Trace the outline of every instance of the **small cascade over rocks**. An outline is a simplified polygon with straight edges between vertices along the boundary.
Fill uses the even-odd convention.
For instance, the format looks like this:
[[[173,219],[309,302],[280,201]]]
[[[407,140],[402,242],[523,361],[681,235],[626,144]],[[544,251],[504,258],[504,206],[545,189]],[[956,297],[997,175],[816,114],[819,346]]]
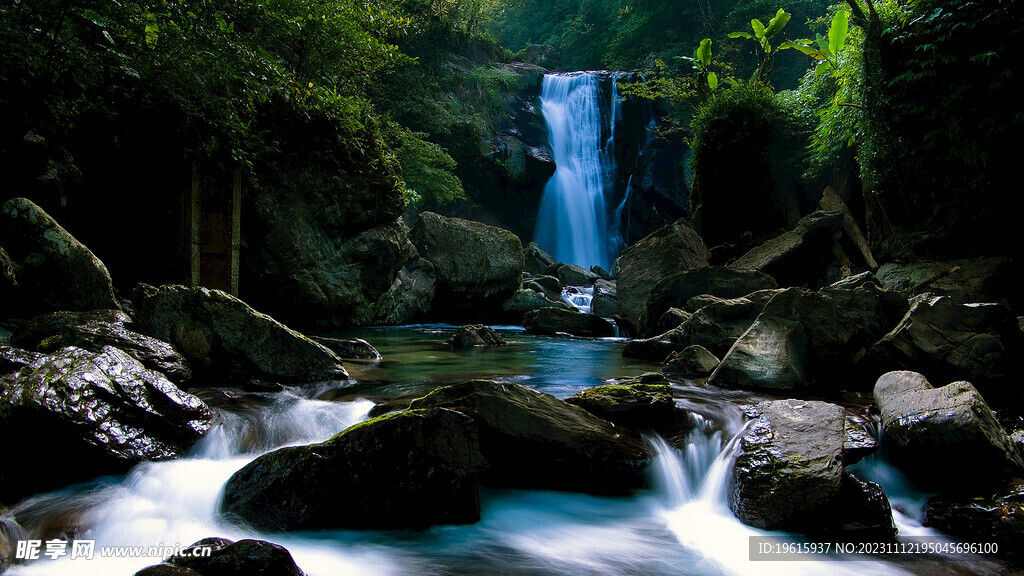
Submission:
[[[562,290],[561,299],[571,305],[582,313],[587,314],[591,313],[592,309],[592,302],[594,295],[594,286],[567,286]]]

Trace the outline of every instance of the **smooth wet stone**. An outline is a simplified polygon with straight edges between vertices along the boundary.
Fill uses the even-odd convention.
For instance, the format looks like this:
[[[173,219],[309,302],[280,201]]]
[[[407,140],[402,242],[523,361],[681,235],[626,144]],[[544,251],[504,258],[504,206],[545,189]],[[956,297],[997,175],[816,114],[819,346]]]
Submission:
[[[947,296],[961,303],[982,302],[1000,302],[1007,298],[1015,302],[1021,293],[1020,272],[1013,259],[1002,257],[973,258],[941,262],[886,263],[879,268],[876,275],[882,286],[889,289],[914,294],[927,292],[942,296]]]
[[[454,335],[445,342],[448,345],[458,348],[467,348],[481,346],[499,346],[507,344],[503,338],[492,328],[478,324],[473,325],[467,325],[458,329]]]
[[[222,538],[206,538],[191,545],[180,554],[167,559],[161,564],[149,567],[137,572],[136,576],[305,576],[303,571],[298,567],[288,550],[279,545],[264,541],[248,539],[235,542]],[[210,548],[210,555],[192,556],[193,552]]]
[[[575,310],[572,306],[560,299],[556,300],[549,299],[544,293],[530,289],[524,289],[515,291],[510,299],[506,300],[502,305],[502,310],[520,317],[529,312],[543,308],[556,308],[566,310]]]
[[[675,412],[675,405],[670,384],[664,377],[657,374],[649,374],[618,384],[609,384],[592,387],[567,398],[564,402],[577,406],[598,417],[616,424],[638,429],[665,429],[673,423]]]
[[[656,334],[657,322],[666,311],[674,307],[683,307],[694,296],[709,295],[725,299],[738,298],[757,291],[777,288],[776,281],[769,276],[758,271],[738,269],[720,266],[712,266],[689,270],[670,275],[660,280],[651,288],[644,311],[638,324],[641,333],[649,335]]]
[[[570,286],[591,286],[602,277],[575,264],[567,264],[558,268],[557,277],[563,285]]]
[[[881,486],[877,483],[861,480],[847,472],[843,477],[840,492],[840,500],[838,512],[839,526],[830,530],[836,540],[847,542],[895,542],[898,530],[895,525],[889,500]]]
[[[858,422],[849,416],[846,418],[845,429],[846,436],[844,440],[843,451],[844,463],[848,466],[860,461],[865,457],[877,451],[880,447],[878,441]]]
[[[971,383],[960,381],[936,389],[920,374],[908,371],[893,371],[879,378],[874,390],[874,399],[880,410],[884,444],[890,461],[901,469],[923,489],[961,490],[990,484],[1010,475],[1024,473],[1024,463],[986,402]]]
[[[315,336],[310,336],[311,339],[327,348],[343,359],[363,359],[378,360],[382,358],[381,354],[367,341],[359,338],[349,339],[339,339]]]
[[[693,345],[685,348],[677,353],[661,371],[668,376],[683,378],[697,378],[709,376],[720,363],[719,359],[707,349],[697,345]]]
[[[658,320],[655,325],[656,333],[661,335],[682,325],[692,317],[692,313],[686,311],[679,308],[673,308],[668,309]]]
[[[615,328],[613,324],[594,314],[582,314],[574,311],[552,308],[542,308],[526,314],[523,321],[524,328],[530,333],[545,335],[554,335],[558,333],[565,333],[580,337],[610,337],[615,335]]]
[[[8,450],[9,462],[30,462],[34,465],[0,467],[0,493],[7,500],[107,474],[121,473],[141,461],[171,459],[183,454],[211,428],[214,417],[212,411],[199,399],[177,388],[161,374],[147,369],[126,353],[108,346],[95,353],[72,346],[38,358],[17,372],[0,378],[0,437],[33,439]],[[39,451],[48,446],[59,446],[59,457],[42,458]]]
[[[234,474],[225,485],[221,510],[229,519],[241,521],[259,530],[276,532],[327,529],[382,529],[423,528],[437,524],[464,524],[479,521],[478,477],[484,465],[478,426],[472,418],[451,409],[415,409],[379,417],[351,427],[323,443],[279,449],[259,457]]]
[[[618,300],[616,282],[612,280],[598,279],[594,285],[594,296],[591,305],[592,313],[603,318],[611,318],[621,313],[621,307]]]
[[[8,374],[30,365],[45,355],[38,353],[9,346],[0,345],[0,375]]]

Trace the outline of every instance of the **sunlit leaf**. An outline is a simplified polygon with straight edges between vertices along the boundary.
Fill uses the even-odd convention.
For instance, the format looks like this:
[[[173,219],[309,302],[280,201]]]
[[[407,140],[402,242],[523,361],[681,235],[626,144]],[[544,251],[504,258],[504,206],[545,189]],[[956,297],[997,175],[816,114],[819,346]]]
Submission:
[[[712,91],[716,90],[719,84],[717,74],[713,72],[709,72],[707,78],[707,82],[709,87]]]
[[[836,54],[840,52],[844,47],[848,31],[848,14],[844,9],[838,10],[833,18],[829,31],[828,46],[831,53]]]

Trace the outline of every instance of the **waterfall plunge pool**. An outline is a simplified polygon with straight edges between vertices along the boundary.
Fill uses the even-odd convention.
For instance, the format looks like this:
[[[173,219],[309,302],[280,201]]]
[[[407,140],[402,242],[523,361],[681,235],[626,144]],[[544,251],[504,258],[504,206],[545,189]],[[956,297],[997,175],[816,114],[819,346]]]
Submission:
[[[689,410],[693,428],[677,450],[658,437],[649,437],[657,456],[650,469],[650,488],[627,498],[605,498],[578,494],[511,490],[482,490],[482,521],[470,526],[439,526],[423,531],[339,531],[268,535],[224,523],[217,513],[221,488],[232,474],[259,455],[279,447],[319,442],[366,418],[375,401],[419,394],[436,386],[478,376],[516,381],[562,398],[611,378],[638,374],[658,367],[621,358],[622,340],[569,340],[533,336],[513,327],[498,327],[509,346],[456,352],[442,345],[455,326],[421,326],[365,329],[342,336],[367,338],[384,356],[383,361],[347,362],[357,385],[313,399],[293,390],[275,393],[247,393],[231,390],[207,390],[200,393],[218,412],[221,423],[185,457],[174,461],[141,464],[124,476],[100,478],[91,483],[32,497],[14,507],[14,515],[29,527],[51,527],[48,538],[71,526],[77,539],[96,539],[97,549],[113,546],[187,545],[205,537],[258,538],[284,545],[309,576],[362,575],[622,575],[747,575],[998,574],[1011,572],[993,561],[900,564],[887,561],[748,562],[747,538],[768,533],[742,525],[728,510],[726,496],[734,436],[743,428],[740,405],[758,400],[755,396],[682,384],[674,386],[677,404]],[[9,574],[20,576],[129,576],[162,558],[100,558],[89,560],[41,560],[11,568]],[[927,535],[913,514],[922,497],[882,460],[876,457],[858,466],[860,472],[884,485],[902,512],[896,516],[902,530]]]

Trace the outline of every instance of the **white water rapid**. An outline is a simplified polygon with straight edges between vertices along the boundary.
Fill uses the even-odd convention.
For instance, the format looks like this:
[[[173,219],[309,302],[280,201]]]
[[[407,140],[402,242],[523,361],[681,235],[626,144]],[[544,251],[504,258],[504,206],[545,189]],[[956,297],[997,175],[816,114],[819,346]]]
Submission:
[[[609,270],[612,257],[608,231],[609,225],[605,199],[605,188],[613,171],[608,150],[612,144],[612,138],[602,143],[602,121],[599,103],[599,88],[597,75],[588,71],[568,74],[548,74],[543,78],[541,99],[543,115],[547,124],[556,170],[546,185],[537,219],[535,241],[551,253],[555,260],[588,268],[597,264]],[[617,110],[614,93],[612,108],[614,116]]]

